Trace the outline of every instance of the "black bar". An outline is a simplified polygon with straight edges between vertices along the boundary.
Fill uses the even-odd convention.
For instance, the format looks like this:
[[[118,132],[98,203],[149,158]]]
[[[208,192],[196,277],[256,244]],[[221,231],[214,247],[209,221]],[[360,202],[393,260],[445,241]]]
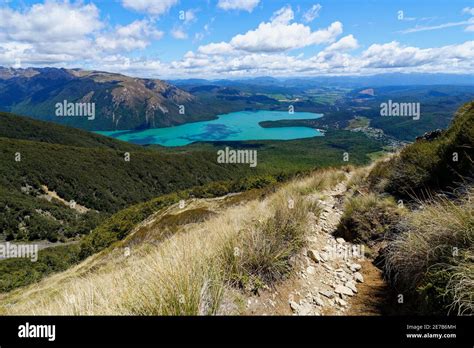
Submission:
[[[433,346],[446,345],[451,347],[460,346],[472,347],[474,340],[474,321],[472,317],[236,317],[69,317],[56,317],[36,316],[22,317],[0,317],[0,347],[5,347],[37,343],[52,345],[86,344],[90,345],[117,345],[124,344],[136,346],[151,343],[162,345],[191,344],[195,346],[201,344],[212,344],[227,345],[231,344],[248,345],[282,344],[294,346],[296,344],[313,344],[356,346],[376,345],[381,346],[392,345]],[[19,326],[28,323],[38,325],[55,325],[55,339],[52,343],[46,338],[18,338]],[[408,338],[406,334],[428,334],[455,334],[456,338]],[[412,327],[422,326],[418,331]],[[408,324],[412,329],[406,329]]]

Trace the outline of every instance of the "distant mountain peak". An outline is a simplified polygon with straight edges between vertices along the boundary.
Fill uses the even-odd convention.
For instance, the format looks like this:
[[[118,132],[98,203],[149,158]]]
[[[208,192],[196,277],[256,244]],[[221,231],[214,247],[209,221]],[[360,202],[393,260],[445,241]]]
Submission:
[[[97,130],[108,130],[141,128],[167,126],[194,121],[197,113],[203,107],[195,107],[198,99],[188,92],[184,91],[169,83],[158,79],[145,79],[127,76],[122,74],[91,70],[52,68],[30,68],[24,69],[4,68],[0,67],[0,88],[4,95],[0,97],[0,110],[11,111],[41,119],[63,123],[81,128]],[[56,118],[54,112],[56,103],[61,103],[65,100],[72,102],[87,102],[94,103],[97,110],[97,118],[92,122],[79,118]],[[184,113],[179,112],[182,106],[186,107]]]

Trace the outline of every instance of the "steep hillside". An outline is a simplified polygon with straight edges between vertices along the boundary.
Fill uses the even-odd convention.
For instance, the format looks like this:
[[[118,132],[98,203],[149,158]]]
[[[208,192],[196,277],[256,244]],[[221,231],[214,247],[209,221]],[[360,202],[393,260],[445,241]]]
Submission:
[[[135,203],[142,202],[160,195],[216,181],[236,179],[251,174],[248,167],[231,165],[221,166],[216,162],[215,153],[198,151],[192,153],[166,154],[74,129],[8,114],[0,114],[0,158],[0,212],[1,238],[30,240],[68,238],[89,232],[103,217]],[[70,206],[73,201],[75,209]]]
[[[124,151],[139,150],[144,148],[132,144],[94,134],[89,132],[60,125],[54,123],[37,120],[27,117],[15,115],[10,113],[0,112],[0,137],[13,139],[34,141],[47,143],[80,147],[93,147],[113,149]]]
[[[359,172],[352,184],[354,191],[348,198],[342,220],[336,234],[348,240],[366,244],[370,249],[375,264],[383,270],[385,278],[393,291],[387,300],[386,312],[400,314],[444,314],[448,313],[473,315],[474,311],[474,209],[473,205],[474,111],[474,101],[459,108],[451,125],[446,131],[429,133],[404,148],[399,154],[376,164],[373,169]]]
[[[0,314],[130,314],[149,315],[244,314],[248,310],[246,298],[280,282],[288,280],[300,266],[295,264],[295,257],[299,256],[304,246],[320,232],[320,240],[326,240],[325,233],[312,230],[318,223],[325,224],[319,217],[325,204],[344,191],[344,183],[349,179],[343,170],[325,170],[269,190],[247,194],[229,195],[212,199],[186,199],[183,205],[176,203],[164,207],[139,224],[126,236],[103,251],[90,257],[75,267],[47,278],[37,284],[0,295]],[[333,314],[342,313],[343,306],[333,302]]]
[[[163,81],[155,79],[140,79],[107,72],[45,68],[16,69],[0,67],[0,110],[12,112],[90,130],[120,130],[168,126],[205,119],[213,118],[219,111],[198,100],[193,95]],[[96,112],[95,120],[89,120],[85,117],[56,117],[56,103],[63,103],[64,100],[71,103],[94,103]],[[180,113],[180,105],[184,106],[184,113]]]
[[[419,197],[425,195],[430,191],[435,191],[441,189],[450,190],[466,182],[473,174],[474,146],[474,101],[462,106],[457,112],[449,128],[442,132],[433,132],[418,138],[416,142],[402,150],[400,155],[385,163],[380,163],[371,176],[371,181],[374,187],[378,186],[397,196],[406,197],[415,195]]]

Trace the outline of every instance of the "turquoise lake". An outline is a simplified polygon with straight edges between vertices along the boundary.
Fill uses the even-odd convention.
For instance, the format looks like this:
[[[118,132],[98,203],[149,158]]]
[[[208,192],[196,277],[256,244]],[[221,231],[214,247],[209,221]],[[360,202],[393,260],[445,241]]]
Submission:
[[[322,117],[322,114],[311,113],[307,112],[297,112],[290,114],[285,111],[270,111],[260,110],[258,111],[242,111],[221,115],[215,120],[196,122],[172,127],[148,129],[144,130],[116,131],[97,131],[96,133],[108,136],[132,143],[144,145],[147,144],[157,144],[165,146],[183,146],[198,141],[236,141],[259,140],[289,140],[293,139],[306,138],[324,135],[320,131],[306,127],[263,128],[258,123],[264,121],[311,119],[316,119]]]

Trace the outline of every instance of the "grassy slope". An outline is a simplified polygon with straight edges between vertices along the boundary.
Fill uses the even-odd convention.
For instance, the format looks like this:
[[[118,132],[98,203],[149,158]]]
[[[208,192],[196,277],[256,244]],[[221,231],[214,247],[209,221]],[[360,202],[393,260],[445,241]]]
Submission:
[[[150,224],[142,226],[122,241],[93,256],[71,269],[51,276],[37,284],[0,296],[0,314],[24,313],[39,314],[113,314],[164,315],[239,313],[240,291],[255,290],[284,278],[292,271],[291,258],[303,245],[303,236],[309,230],[307,218],[308,211],[318,215],[319,209],[316,203],[302,198],[306,195],[333,186],[344,178],[344,171],[328,170],[284,185],[263,199],[251,199],[245,202],[232,197],[215,200],[197,200],[188,202],[184,211],[175,205],[155,217]],[[186,220],[171,233],[166,233],[167,227],[181,215],[186,215]],[[204,217],[189,217],[210,210],[215,213]],[[131,251],[129,258],[124,255],[124,248],[129,246]],[[288,196],[294,200],[294,208],[288,207]]]
[[[450,127],[438,138],[430,141],[420,140],[404,148],[399,155],[378,163],[368,174],[368,179],[363,173],[353,185],[358,193],[349,199],[338,233],[346,238],[365,243],[377,251],[381,244],[387,245],[380,252],[377,262],[384,270],[387,279],[397,294],[404,294],[405,303],[393,306],[398,314],[443,314],[450,312],[461,314],[472,314],[474,310],[473,286],[474,282],[474,219],[472,182],[474,170],[473,162],[474,154],[474,102],[469,102],[459,109]],[[394,200],[404,198],[403,205]]]

